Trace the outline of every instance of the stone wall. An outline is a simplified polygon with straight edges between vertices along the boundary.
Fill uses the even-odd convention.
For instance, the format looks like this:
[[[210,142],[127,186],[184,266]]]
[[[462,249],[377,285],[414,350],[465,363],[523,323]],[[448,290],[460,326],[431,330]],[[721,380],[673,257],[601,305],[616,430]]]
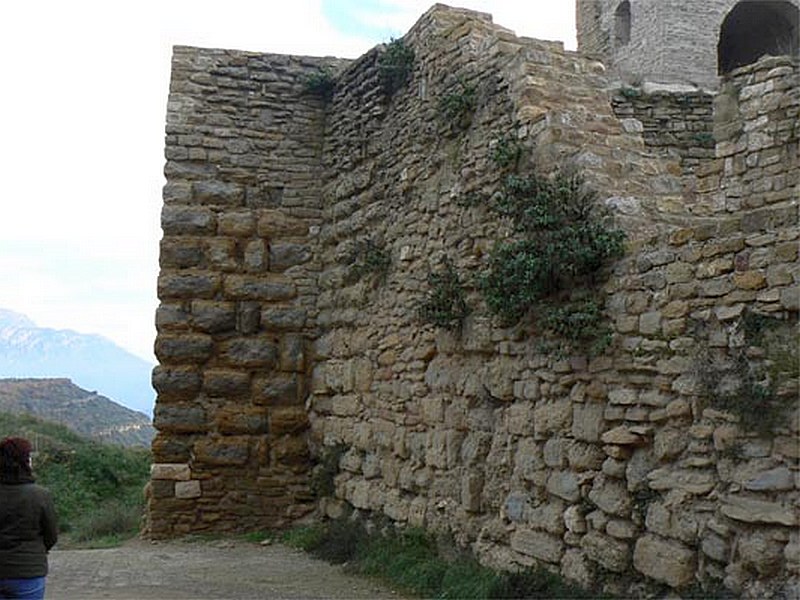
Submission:
[[[168,162],[160,293],[156,461],[151,487],[150,526],[154,534],[271,527],[310,508],[310,458],[340,452],[333,496],[319,502],[322,512],[334,517],[350,507],[451,534],[491,566],[542,564],[586,585],[634,595],[655,584],[684,589],[703,579],[755,596],[782,586],[791,594],[798,578],[798,474],[800,450],[797,406],[784,407],[784,418],[767,435],[708,400],[708,379],[732,380],[740,358],[769,367],[770,355],[743,336],[749,314],[770,315],[796,346],[798,301],[797,64],[768,61],[737,73],[726,96],[738,109],[717,117],[717,158],[692,157],[689,139],[674,134],[708,122],[706,96],[684,107],[679,97],[621,99],[611,93],[601,65],[555,44],[515,37],[485,15],[436,5],[403,38],[416,56],[409,82],[390,96],[380,87],[380,46],[340,71],[330,104],[302,96],[301,75],[322,63],[307,59],[181,49],[176,55],[169,135],[212,132],[211,115],[227,115],[243,126],[228,141],[252,131],[252,141],[279,142],[240,171],[221,168],[238,155],[227,149],[213,159],[168,135]],[[486,266],[494,243],[512,234],[510,225],[466,199],[494,194],[501,178],[491,159],[492,150],[512,139],[524,149],[521,167],[547,174],[564,165],[578,168],[628,234],[628,247],[601,293],[614,334],[610,350],[597,357],[547,353],[529,329],[499,327],[480,299],[475,278]],[[427,276],[448,258],[462,275],[472,310],[458,335],[421,322],[417,309],[429,289]],[[250,65],[235,82],[244,86],[275,68],[277,81],[215,102],[232,66]],[[268,206],[252,206],[236,191],[256,174],[259,182],[284,189]],[[474,89],[475,111],[466,119],[444,118],[442,100]],[[733,202],[735,183],[762,188],[786,190],[758,206]],[[250,263],[243,249],[266,239],[271,262]],[[797,377],[791,373],[774,392],[783,403],[797,397]],[[282,91],[266,113],[249,109],[272,84]],[[203,310],[219,303],[233,314],[218,331]],[[757,89],[776,95],[759,114],[748,102]],[[701,176],[695,195],[684,194],[692,158]],[[237,202],[205,201],[208,180]],[[239,249],[218,268],[217,243]],[[661,123],[661,112],[686,124]]]
[[[623,44],[615,41],[615,13],[622,0],[576,0],[579,51],[596,56],[605,62],[619,76],[631,83],[645,81],[684,83],[715,90],[718,83],[717,47],[724,19],[741,0],[706,0],[699,2],[688,0],[630,0],[631,22],[630,42]],[[798,0],[785,1],[800,8]]]
[[[659,155],[678,158],[684,178],[684,195],[694,195],[698,167],[707,160],[714,158],[715,150],[713,108],[714,96],[701,90],[677,92],[650,83],[640,87],[622,87],[612,97],[612,105],[616,116],[622,120],[625,126],[633,130],[641,130],[646,147]]]
[[[149,534],[158,537],[208,530],[245,530],[280,523],[312,508],[307,481],[309,455],[304,433],[309,424],[304,406],[309,335],[313,328],[318,263],[310,247],[322,218],[320,184],[325,104],[304,92],[303,78],[325,66],[336,67],[341,61],[176,47],[174,53],[167,121],[165,184],[158,295],[156,354],[160,363],[152,377],[158,395],[154,419],[158,434],[153,445],[154,463],[149,495]]]

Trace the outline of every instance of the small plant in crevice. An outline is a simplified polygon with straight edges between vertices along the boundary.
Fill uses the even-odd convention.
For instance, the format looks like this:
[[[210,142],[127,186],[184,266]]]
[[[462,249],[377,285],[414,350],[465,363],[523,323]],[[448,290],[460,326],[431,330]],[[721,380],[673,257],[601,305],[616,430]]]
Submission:
[[[490,144],[490,158],[496,167],[502,171],[516,171],[522,155],[522,148],[517,140],[508,134],[492,141]]]
[[[715,140],[713,134],[709,132],[698,132],[692,135],[692,140],[702,147],[709,148],[713,148],[715,144]]]
[[[409,79],[414,66],[415,54],[413,49],[405,45],[402,39],[392,39],[378,59],[378,65],[380,85],[386,97],[391,98]]]
[[[448,94],[442,97],[439,103],[439,113],[446,124],[450,126],[453,131],[461,131],[465,130],[470,126],[477,102],[476,86],[467,84],[464,80],[459,78],[458,83],[459,89]]]
[[[454,264],[449,257],[444,257],[442,270],[428,274],[428,282],[430,289],[425,299],[418,308],[418,314],[422,320],[451,331],[460,331],[464,320],[469,313],[464,290]]]
[[[642,91],[634,87],[625,86],[619,90],[620,95],[629,100],[637,98],[642,95]]]
[[[797,394],[798,345],[797,319],[783,320],[746,310],[731,334],[741,334],[742,344],[727,348],[713,348],[701,343],[696,350],[694,358],[694,371],[702,396],[710,407],[736,415],[744,428],[762,435],[766,434],[781,424],[786,412],[796,400]],[[698,326],[702,336],[713,323],[706,323]]]
[[[304,90],[309,94],[318,97],[327,103],[332,99],[335,91],[336,85],[335,77],[329,69],[322,68],[317,71],[308,75],[304,81]]]
[[[334,479],[339,472],[340,461],[348,447],[342,444],[338,444],[333,446],[325,446],[322,450],[318,462],[312,470],[311,479],[311,487],[312,491],[316,497],[325,497],[332,496],[335,491]]]
[[[348,285],[356,283],[366,276],[371,275],[375,278],[374,283],[385,281],[391,262],[390,256],[383,244],[372,238],[357,240],[345,259],[345,263],[350,266],[345,281]]]

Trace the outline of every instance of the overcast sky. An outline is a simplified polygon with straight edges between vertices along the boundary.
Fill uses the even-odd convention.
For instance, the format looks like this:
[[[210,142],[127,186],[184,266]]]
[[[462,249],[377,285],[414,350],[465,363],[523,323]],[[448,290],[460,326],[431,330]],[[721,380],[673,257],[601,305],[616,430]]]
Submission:
[[[378,43],[403,35],[434,2],[413,0],[157,0],[7,0],[0,4],[0,49],[3,65],[0,110],[3,122],[0,156],[3,210],[0,219],[0,307],[24,313],[41,326],[103,335],[139,356],[152,361],[158,263],[165,112],[172,45],[187,45],[281,53],[356,58]],[[464,0],[450,4],[492,13],[495,22],[525,36],[564,41],[567,48],[574,49],[574,0]]]

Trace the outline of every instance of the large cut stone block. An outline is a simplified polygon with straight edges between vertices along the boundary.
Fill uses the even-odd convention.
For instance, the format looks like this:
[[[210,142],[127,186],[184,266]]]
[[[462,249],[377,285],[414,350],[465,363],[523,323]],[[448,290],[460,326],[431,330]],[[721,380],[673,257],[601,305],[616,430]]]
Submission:
[[[250,454],[249,444],[250,436],[225,436],[227,437],[205,438],[198,441],[194,447],[196,462],[200,464],[225,466],[242,465],[248,461]]]
[[[219,358],[229,365],[237,367],[271,369],[277,364],[278,356],[278,347],[268,338],[253,337],[255,338],[238,338],[221,343],[219,351]]]
[[[516,551],[521,553],[549,563],[558,564],[563,556],[564,550],[564,543],[559,537],[540,531],[525,529],[519,529],[511,534],[510,543],[511,547]]]
[[[630,561],[630,550],[627,543],[605,535],[596,531],[591,531],[581,539],[581,546],[584,550],[587,557],[613,572],[621,573],[628,569]]]
[[[680,543],[648,534],[638,540],[635,546],[633,558],[634,566],[641,573],[651,578],[675,588],[686,586],[693,580],[695,568],[695,552]]]
[[[210,357],[213,351],[213,342],[210,336],[198,334],[159,334],[155,343],[155,353],[160,362],[178,364],[202,364]]]

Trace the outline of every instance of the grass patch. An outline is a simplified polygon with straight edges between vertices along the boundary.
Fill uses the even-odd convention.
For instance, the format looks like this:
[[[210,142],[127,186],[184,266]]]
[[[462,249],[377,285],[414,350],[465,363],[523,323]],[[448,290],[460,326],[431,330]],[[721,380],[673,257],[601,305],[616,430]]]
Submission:
[[[453,559],[450,551],[447,558],[439,551],[435,538],[423,530],[411,528],[399,530],[390,525],[370,527],[361,519],[347,518],[299,528],[283,533],[280,539],[285,544],[305,550],[314,556],[336,564],[347,564],[348,570],[357,574],[378,578],[407,592],[427,598],[455,599],[512,598],[596,598],[597,596],[568,583],[559,577],[543,569],[528,569],[518,573],[500,572],[482,566],[469,554],[460,551]]]
[[[0,438],[13,435],[28,438],[34,445],[33,468],[37,482],[51,490],[58,516],[61,535],[59,545],[106,546],[117,544],[138,534],[144,509],[143,489],[149,478],[151,455],[146,449],[129,449],[100,443],[81,436],[62,426],[29,416],[0,413]]]

